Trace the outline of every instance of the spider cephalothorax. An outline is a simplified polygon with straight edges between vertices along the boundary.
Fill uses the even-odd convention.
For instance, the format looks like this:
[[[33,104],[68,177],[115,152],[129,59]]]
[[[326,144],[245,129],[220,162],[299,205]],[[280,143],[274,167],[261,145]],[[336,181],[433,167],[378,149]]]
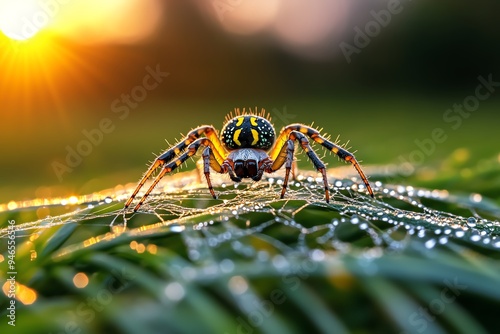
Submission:
[[[133,210],[137,211],[150,193],[165,174],[172,171],[197,152],[200,147],[204,146],[202,155],[204,173],[211,195],[216,198],[210,179],[210,168],[219,173],[227,173],[233,181],[239,182],[244,178],[250,178],[255,181],[260,180],[264,172],[269,173],[275,172],[285,165],[285,176],[281,193],[281,199],[285,194],[294,157],[295,144],[296,140],[308,156],[316,168],[322,175],[326,201],[329,202],[329,190],[325,165],[312,149],[306,135],[313,140],[342,159],[352,164],[357,171],[365,185],[369,193],[373,198],[373,192],[369,183],[359,164],[353,154],[322,136],[315,128],[301,124],[292,124],[284,127],[276,139],[276,133],[269,117],[263,108],[258,114],[257,110],[248,112],[235,109],[235,116],[230,113],[227,117],[219,139],[216,129],[212,126],[206,125],[198,127],[190,131],[184,139],[158,157],[142,178],[131,196],[125,204],[125,209],[129,207],[135,197],[147,180],[158,167],[163,166],[162,170]]]

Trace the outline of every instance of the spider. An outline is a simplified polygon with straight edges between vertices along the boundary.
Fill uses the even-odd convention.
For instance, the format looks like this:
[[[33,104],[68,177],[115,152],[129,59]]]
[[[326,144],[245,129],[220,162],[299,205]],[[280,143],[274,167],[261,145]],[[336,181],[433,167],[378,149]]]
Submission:
[[[311,147],[307,136],[345,161],[353,165],[364,183],[369,194],[373,197],[373,191],[359,164],[352,153],[325,138],[314,128],[301,124],[291,124],[284,127],[276,138],[275,130],[270,121],[270,115],[265,113],[263,108],[259,114],[256,109],[247,113],[244,108],[242,112],[236,107],[234,117],[231,111],[227,116],[219,138],[215,127],[208,125],[202,125],[190,131],[185,138],[159,156],[145,173],[132,194],[125,204],[124,211],[128,208],[147,180],[157,168],[163,167],[139,202],[134,209],[134,213],[140,208],[148,196],[165,174],[170,173],[189,158],[196,154],[200,146],[204,147],[202,152],[203,170],[210,193],[215,200],[217,198],[210,179],[210,168],[219,173],[227,173],[233,182],[239,182],[244,178],[250,178],[255,181],[259,181],[264,173],[273,173],[285,165],[285,173],[280,198],[284,198],[294,157],[295,143],[297,141],[310,159],[315,167],[322,175],[326,202],[329,203],[330,197],[325,165]]]

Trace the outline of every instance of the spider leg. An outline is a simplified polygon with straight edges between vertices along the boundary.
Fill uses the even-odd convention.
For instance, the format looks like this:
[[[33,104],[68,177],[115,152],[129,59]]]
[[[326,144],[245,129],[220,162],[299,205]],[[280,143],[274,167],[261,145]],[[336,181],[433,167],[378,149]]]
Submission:
[[[285,144],[280,148],[279,154],[277,158],[273,163],[268,171],[269,172],[273,172],[280,169],[285,163],[285,176],[280,197],[283,200],[288,185],[289,175],[292,167],[295,147],[294,146],[294,142],[291,138],[285,142]]]
[[[154,163],[150,166],[146,173],[145,173],[136,187],[134,191],[125,204],[124,209],[125,210],[129,207],[133,200],[136,196],[147,180],[151,175],[157,168],[165,163],[165,162],[159,159],[156,159]]]
[[[330,197],[325,165],[311,147],[307,138],[302,133],[295,131],[290,131],[289,138],[285,143],[279,152],[277,158],[274,162],[271,168],[274,171],[280,169],[285,162],[285,177],[281,194],[281,198],[284,197],[288,184],[289,175],[293,165],[294,145],[294,141],[299,141],[302,148],[304,150],[315,167],[322,175],[324,185],[325,197],[326,202],[329,203]]]
[[[197,139],[187,146],[187,151],[175,159],[165,164],[162,170],[155,179],[148,189],[139,202],[134,208],[134,212],[138,211],[138,210],[142,205],[151,192],[165,175],[173,171],[184,162],[189,158],[195,155],[201,145],[211,148],[216,146],[207,138],[201,138]],[[222,172],[222,168],[217,169],[217,165],[221,166],[220,165],[213,154],[213,150],[210,150],[209,159],[209,166],[213,166],[218,171]],[[209,178],[209,172],[208,175],[206,174],[208,186],[211,187],[211,182]],[[211,193],[214,192],[212,188]]]
[[[217,135],[217,132],[213,126],[204,125],[190,131],[184,139],[171,148],[167,150],[157,158],[140,180],[134,191],[125,204],[124,209],[126,210],[130,205],[139,191],[157,168],[169,162],[182,152],[193,142],[203,135],[210,140],[214,149],[214,157],[220,165],[223,162],[225,154],[225,150]]]
[[[227,172],[229,175],[231,180],[238,183],[242,181],[242,178],[238,177],[234,172],[234,171],[231,166],[228,166],[228,164],[225,164],[224,166],[227,171]]]
[[[210,177],[210,167],[212,167],[216,172],[220,173],[224,173],[226,172],[216,159],[214,155],[213,151],[209,145],[204,150],[202,154],[203,164],[203,170],[209,190],[213,198],[216,199],[217,197],[213,189],[212,183]]]
[[[340,158],[347,162],[351,163],[360,176],[366,187],[369,194],[374,197],[373,191],[369,183],[367,178],[353,154],[320,135],[318,131],[311,127],[301,124],[292,124],[283,128],[276,141],[276,143],[270,153],[270,158],[274,160],[280,155],[280,147],[288,140],[290,132],[296,131],[308,136],[316,142],[335,154]]]

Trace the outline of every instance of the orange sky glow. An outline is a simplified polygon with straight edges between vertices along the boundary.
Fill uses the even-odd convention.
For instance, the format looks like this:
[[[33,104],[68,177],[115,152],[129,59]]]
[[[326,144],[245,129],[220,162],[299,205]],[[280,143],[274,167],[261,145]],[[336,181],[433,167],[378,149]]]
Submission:
[[[92,86],[92,80],[99,75],[98,70],[92,67],[91,59],[85,56],[85,47],[91,45],[128,44],[138,43],[152,35],[155,31],[163,13],[161,0],[109,0],[105,1],[93,0],[0,0],[0,90],[2,97],[3,110],[16,110],[18,119],[28,118],[34,107],[46,106],[57,112],[62,112],[62,105],[69,89],[77,90]],[[88,73],[89,77],[83,76],[82,73]]]

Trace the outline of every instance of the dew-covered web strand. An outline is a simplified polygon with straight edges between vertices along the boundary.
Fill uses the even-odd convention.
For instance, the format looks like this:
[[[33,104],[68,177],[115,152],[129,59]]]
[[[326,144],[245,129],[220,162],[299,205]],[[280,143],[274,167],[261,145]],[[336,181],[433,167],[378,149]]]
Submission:
[[[272,179],[254,185],[226,185],[223,191],[227,198],[201,212],[208,210],[211,215],[218,216],[221,223],[238,220],[239,215],[250,212],[264,212],[272,214],[274,218],[260,224],[265,227],[275,224],[282,224],[299,230],[298,244],[303,248],[305,243],[301,241],[308,234],[322,229],[334,231],[335,225],[348,223],[357,226],[369,236],[375,246],[380,246],[384,242],[389,247],[400,249],[407,243],[407,237],[395,241],[391,236],[394,232],[404,230],[407,236],[415,235],[420,238],[427,238],[426,247],[431,248],[438,243],[443,243],[448,239],[438,236],[442,234],[450,237],[459,238],[469,235],[472,241],[481,241],[485,244],[491,243],[494,247],[500,247],[496,234],[484,239],[485,231],[476,231],[470,217],[465,217],[427,207],[421,203],[420,198],[434,197],[440,200],[446,200],[446,196],[438,192],[426,190],[415,191],[411,188],[394,185],[383,186],[379,181],[376,186],[380,195],[378,200],[373,201],[363,194],[363,188],[349,180],[345,181],[335,180],[331,189],[334,198],[330,204],[324,203],[320,185],[315,178],[305,178],[300,181],[291,182],[286,200],[279,200],[276,195],[280,185],[280,180]],[[305,228],[294,219],[296,213],[311,206],[328,208],[339,213],[342,218],[333,220],[330,224],[318,225],[311,228]],[[160,196],[150,201],[144,209],[146,212],[169,211],[173,204],[167,202]],[[480,218],[482,225],[491,227],[491,232],[498,232],[499,222]],[[215,221],[212,220],[195,224],[195,228],[201,230],[209,227]],[[198,214],[200,209],[186,208],[186,211],[180,216],[188,218],[193,214]],[[286,208],[289,201],[303,201],[300,207]],[[393,226],[384,230],[378,226],[378,222],[383,222]],[[411,205],[413,210],[397,208],[400,203]],[[203,189],[191,192],[193,196],[204,194]],[[385,203],[386,199],[398,200],[393,204]],[[473,215],[480,217],[471,205],[470,210]]]
[[[145,217],[155,222],[152,227],[185,226],[178,231],[202,231],[210,247],[215,247],[223,243],[237,242],[240,237],[256,234],[272,241],[266,230],[273,226],[280,225],[297,232],[295,251],[311,251],[306,240],[314,233],[314,243],[339,251],[350,251],[352,245],[338,237],[338,229],[347,224],[363,233],[370,240],[371,248],[384,247],[392,249],[404,249],[408,243],[408,238],[415,237],[421,239],[428,249],[455,239],[463,239],[487,247],[500,248],[500,225],[497,220],[483,219],[475,201],[460,204],[461,209],[467,207],[472,215],[468,217],[436,209],[429,204],[424,205],[422,199],[431,199],[437,203],[452,202],[447,191],[429,190],[374,182],[373,187],[376,193],[376,199],[370,199],[363,185],[350,179],[341,180],[330,178],[331,200],[329,204],[324,201],[322,179],[310,174],[299,174],[296,180],[291,180],[284,200],[278,198],[283,179],[279,177],[265,178],[261,182],[236,184],[224,181],[216,183],[219,199],[212,199],[205,185],[180,181],[176,189],[166,177],[164,188],[152,193],[139,212],[134,214],[123,212],[123,202],[129,194],[128,190],[118,194],[113,194],[100,201],[89,203],[79,203],[77,210],[58,216],[51,216],[31,222],[16,224],[17,236],[28,236],[42,230],[56,226],[70,224],[108,225],[119,217],[135,223]],[[329,221],[314,225],[305,218],[296,219],[301,213],[315,209],[323,210],[331,217]],[[253,213],[266,214],[268,218],[255,223],[251,219]],[[216,223],[227,231],[214,235],[210,227]],[[276,239],[273,244],[282,249],[291,247]],[[0,237],[5,238],[8,230],[1,229]],[[136,225],[128,225],[132,229],[141,229]]]

